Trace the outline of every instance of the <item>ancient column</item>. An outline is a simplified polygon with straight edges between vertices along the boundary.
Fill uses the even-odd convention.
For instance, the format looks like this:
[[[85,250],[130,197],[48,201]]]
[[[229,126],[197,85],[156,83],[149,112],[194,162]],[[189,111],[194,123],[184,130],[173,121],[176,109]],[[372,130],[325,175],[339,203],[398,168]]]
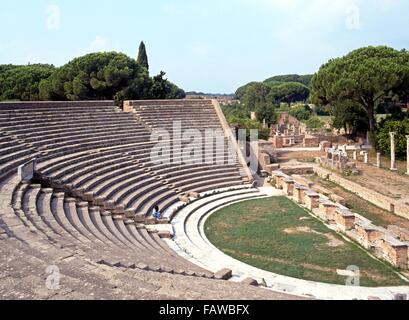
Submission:
[[[354,151],[353,154],[353,158],[356,162],[358,158],[357,151]]]
[[[391,168],[389,168],[393,171],[395,171],[397,170],[396,165],[396,160],[395,147],[396,149],[395,139],[396,133],[394,132],[390,132],[391,142]]]
[[[376,166],[379,168],[381,168],[381,153],[377,153],[377,162]]]
[[[365,152],[364,155],[364,163],[367,164],[369,163],[369,156],[368,152]]]
[[[407,175],[409,175],[409,135],[406,136],[407,140]]]

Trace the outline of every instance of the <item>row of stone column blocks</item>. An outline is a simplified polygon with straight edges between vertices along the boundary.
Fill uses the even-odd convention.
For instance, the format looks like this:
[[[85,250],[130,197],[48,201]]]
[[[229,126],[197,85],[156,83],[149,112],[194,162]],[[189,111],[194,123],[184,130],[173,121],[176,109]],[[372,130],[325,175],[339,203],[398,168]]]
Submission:
[[[362,221],[353,213],[348,209],[338,204],[334,203],[317,193],[304,186],[297,183],[289,176],[279,171],[272,172],[272,181],[275,187],[283,190],[285,194],[295,200],[298,204],[303,205],[309,210],[314,213],[321,219],[328,223],[335,224],[338,230],[357,240],[362,245],[368,249],[378,249],[380,256],[395,266],[404,269],[408,269],[409,249],[409,245],[389,235],[387,231],[375,226],[367,221]]]

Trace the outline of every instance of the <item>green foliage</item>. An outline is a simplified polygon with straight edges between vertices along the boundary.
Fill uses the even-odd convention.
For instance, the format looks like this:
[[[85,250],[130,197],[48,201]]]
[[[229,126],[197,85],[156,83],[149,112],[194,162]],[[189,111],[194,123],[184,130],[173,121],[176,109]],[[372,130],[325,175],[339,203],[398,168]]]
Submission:
[[[323,120],[316,116],[315,116],[313,117],[312,117],[308,120],[306,122],[307,127],[311,129],[320,129],[324,127],[325,123]]]
[[[272,108],[279,104],[284,103],[290,104],[295,102],[306,101],[309,95],[309,89],[302,84],[294,82],[280,83],[282,82],[272,83],[252,82],[240,88],[236,91],[236,97],[247,107],[249,111],[255,111],[260,108],[264,110],[267,108]]]
[[[242,104],[236,103],[237,104],[227,105],[223,105],[222,108],[223,111],[225,116],[229,122],[232,122],[231,119],[244,118],[242,119],[250,118],[250,113],[246,106]]]
[[[262,123],[263,123],[265,119],[267,124],[273,124],[277,122],[276,106],[275,106],[270,103],[260,103],[256,106],[256,110],[257,120]]]
[[[295,82],[288,82],[272,86],[269,94],[267,100],[277,104],[281,103],[285,103],[290,104],[296,102],[306,102],[309,96],[309,89],[305,85]]]
[[[153,82],[150,93],[150,97],[157,99],[181,99],[186,97],[185,92],[172,83],[163,77],[167,74],[165,72],[161,71],[159,75],[158,75],[153,78]]]
[[[318,105],[313,107],[314,112],[319,116],[330,116],[331,114],[331,107],[329,106]]]
[[[148,70],[149,70],[149,65],[148,58],[146,50],[146,47],[143,41],[140,43],[139,50],[137,59],[137,63],[142,66]]]
[[[231,117],[229,120],[230,123],[235,125],[240,129],[246,129],[247,131],[247,137],[249,140],[250,134],[250,130],[258,130],[259,138],[260,139],[264,140],[268,140],[269,138],[270,133],[270,129],[266,128],[263,128],[262,124],[257,121],[246,118]]]
[[[396,145],[396,156],[402,159],[406,157],[407,141],[406,136],[409,135],[409,117],[394,117],[392,116],[385,119],[380,123],[380,127],[379,131],[376,136],[376,141],[377,149],[384,154],[390,154],[391,150],[390,137],[389,132],[396,132],[396,138],[395,136]]]
[[[300,105],[290,110],[289,114],[297,119],[297,120],[302,121],[306,121],[311,118],[313,114],[313,110],[307,105]]]
[[[343,57],[331,60],[320,68],[318,72],[312,79],[312,88],[311,101],[316,104],[328,104],[335,105],[339,103],[351,102],[361,105],[368,112],[370,130],[374,133],[376,124],[375,117],[375,108],[382,101],[398,94],[402,94],[407,91],[409,80],[409,54],[406,50],[398,51],[385,46],[373,47],[369,47],[358,49]]]
[[[114,52],[108,52],[106,53],[92,53],[73,60],[53,73],[49,79],[42,81],[40,88],[40,95],[43,100],[101,100],[112,99],[117,96],[125,96],[130,99],[136,99],[148,97],[151,81],[146,70],[132,59],[123,54]]]
[[[254,82],[244,87],[239,89],[239,92],[235,94],[240,98],[241,102],[247,107],[249,111],[255,111],[257,106],[260,104],[264,104],[268,102],[267,98],[270,93],[271,89],[268,85],[258,82]]]
[[[313,75],[303,75],[291,74],[289,75],[282,75],[276,76],[269,78],[264,81],[266,83],[274,83],[293,82],[297,82],[309,87],[312,79]]]
[[[162,99],[185,98],[185,92],[164,78],[165,73],[163,72],[153,78],[149,77],[147,69],[138,64],[136,61],[121,53],[111,52],[106,53],[93,53],[75,59],[55,71],[48,79],[44,80],[40,83],[40,99],[45,100],[109,100],[114,99],[118,105],[125,99]]]
[[[0,100],[19,100],[24,101],[39,100],[39,83],[50,76],[54,70],[54,66],[50,65],[36,64],[34,65],[21,66],[7,65],[0,65]]]
[[[367,111],[360,105],[355,103],[347,102],[345,103],[339,103],[335,105],[331,108],[331,114],[333,118],[333,127],[336,129],[344,129],[348,133],[355,135],[358,133],[365,133],[369,131],[368,115]]]
[[[236,94],[235,92],[235,97],[240,100],[242,100],[244,96],[247,92],[248,89],[254,85],[258,83],[259,82],[251,82],[237,89]]]

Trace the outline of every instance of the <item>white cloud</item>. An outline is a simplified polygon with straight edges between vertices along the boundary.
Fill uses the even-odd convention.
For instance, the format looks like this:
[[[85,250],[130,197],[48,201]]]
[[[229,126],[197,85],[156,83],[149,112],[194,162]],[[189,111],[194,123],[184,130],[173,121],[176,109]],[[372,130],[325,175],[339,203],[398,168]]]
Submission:
[[[103,36],[97,35],[93,41],[90,44],[87,51],[92,52],[96,52],[107,51],[109,47],[109,40]]]
[[[47,18],[46,19],[46,28],[49,30],[59,30],[61,25],[61,17],[60,8],[56,5],[49,5],[46,9]]]

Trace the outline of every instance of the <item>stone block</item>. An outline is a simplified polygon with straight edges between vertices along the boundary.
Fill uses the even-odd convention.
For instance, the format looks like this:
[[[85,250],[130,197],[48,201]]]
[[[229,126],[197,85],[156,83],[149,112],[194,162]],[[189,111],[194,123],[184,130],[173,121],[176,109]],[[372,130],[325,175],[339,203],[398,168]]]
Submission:
[[[363,247],[369,248],[371,247],[378,241],[383,237],[384,233],[377,227],[371,224],[361,223],[357,223],[355,226],[355,231],[356,229],[360,242],[365,246]]]
[[[310,211],[313,211],[314,209],[319,207],[319,203],[320,195],[314,192],[309,191],[305,191],[307,192],[304,192],[304,200],[305,204]]]
[[[295,181],[291,179],[284,179],[283,184],[283,190],[288,196],[292,196],[294,193],[294,189]]]
[[[271,164],[266,166],[266,171],[271,175],[273,171],[275,171],[279,169],[280,167],[280,165],[278,164]]]
[[[190,192],[189,195],[189,197],[196,198],[194,199],[199,199],[200,198],[200,194],[196,192]]]
[[[179,201],[187,204],[191,202],[190,201],[189,197],[185,196],[179,196]]]
[[[104,202],[104,209],[109,210],[114,210],[115,208],[115,202],[113,201],[108,201]]]
[[[338,205],[329,201],[323,201],[319,203],[319,215],[323,220],[328,221],[335,221],[335,214],[336,210],[340,207]]]
[[[296,201],[300,204],[304,204],[304,198],[305,192],[307,189],[306,187],[301,185],[295,184],[294,189],[294,197]]]
[[[341,231],[345,232],[349,230],[351,230],[355,228],[355,224],[356,218],[354,214],[348,210],[339,208],[341,209],[336,209],[335,215],[335,219],[337,226]]]
[[[399,268],[406,269],[408,268],[408,245],[392,237],[385,236],[381,240],[381,247],[383,251],[385,258],[391,263],[395,266]]]
[[[36,159],[29,161],[18,167],[18,176],[20,181],[27,180],[25,181],[29,181],[33,179],[35,174],[36,166]]]
[[[163,239],[172,239],[172,235],[171,232],[167,231],[159,231],[158,234],[159,237]]]
[[[252,278],[247,278],[245,279],[244,279],[241,283],[245,285],[253,286],[257,286],[259,285],[257,281],[258,280],[256,280]]]
[[[215,279],[220,280],[230,280],[232,277],[232,270],[228,269],[223,269],[215,273]]]

